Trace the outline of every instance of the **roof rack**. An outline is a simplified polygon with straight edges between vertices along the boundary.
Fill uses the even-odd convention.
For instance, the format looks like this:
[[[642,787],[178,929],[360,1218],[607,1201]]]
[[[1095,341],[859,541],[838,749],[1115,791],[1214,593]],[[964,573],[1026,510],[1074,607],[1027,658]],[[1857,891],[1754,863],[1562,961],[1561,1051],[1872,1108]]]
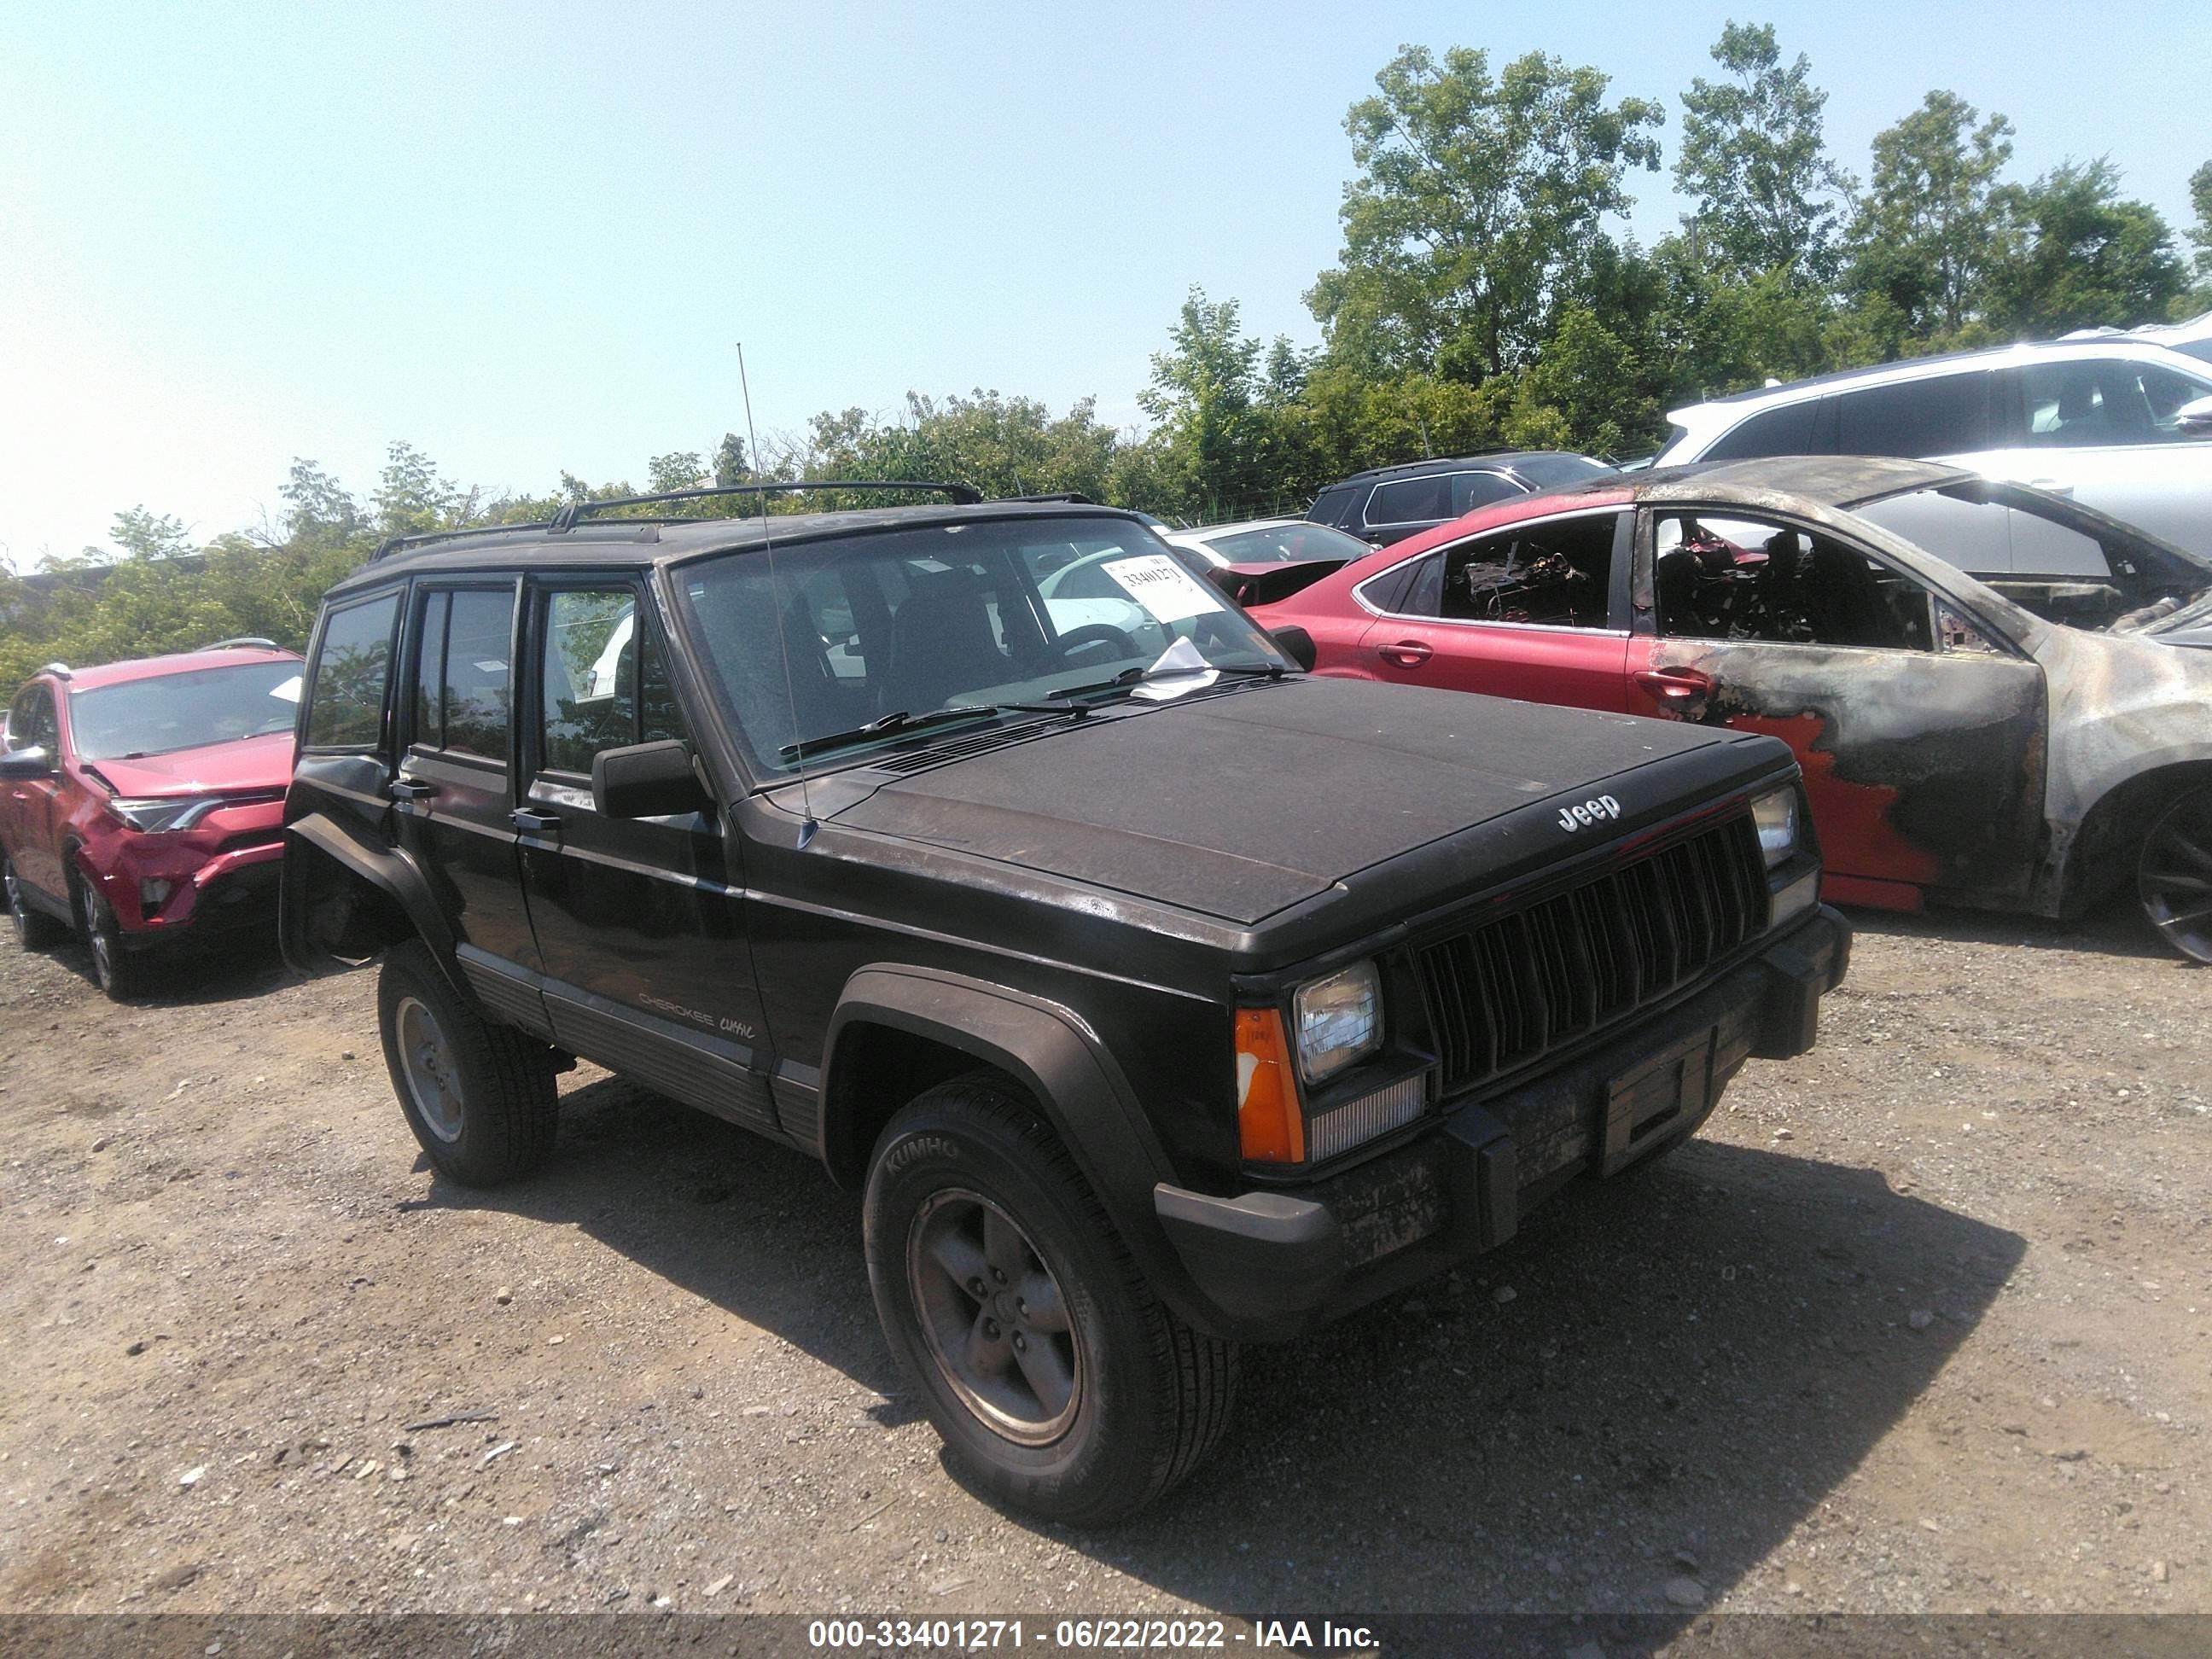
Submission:
[[[368,562],[374,562],[404,548],[446,540],[490,534],[544,531],[551,527],[551,521],[534,521],[529,523],[477,526],[466,528],[431,532],[417,532],[388,538],[370,554]]]
[[[1070,504],[1090,505],[1098,504],[1092,498],[1080,491],[1030,493],[995,498],[999,501],[1025,503],[1044,503],[1062,502]]]
[[[260,636],[234,636],[220,640],[200,648],[208,651],[231,649],[258,649],[275,652],[285,649],[273,640]]]
[[[965,484],[929,480],[805,480],[784,483],[769,482],[703,487],[615,498],[574,501],[562,507],[546,528],[554,533],[568,532],[586,516],[615,508],[659,502],[754,495],[764,497],[769,493],[841,489],[924,491],[946,494],[957,505],[978,505],[983,499],[979,490]]]

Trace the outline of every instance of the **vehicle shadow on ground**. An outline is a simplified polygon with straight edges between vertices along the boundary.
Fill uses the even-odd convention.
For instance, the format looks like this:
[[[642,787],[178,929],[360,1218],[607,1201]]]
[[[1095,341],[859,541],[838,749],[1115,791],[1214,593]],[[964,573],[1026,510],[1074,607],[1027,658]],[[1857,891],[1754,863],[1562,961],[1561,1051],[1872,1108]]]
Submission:
[[[179,952],[143,963],[137,985],[125,1000],[133,1008],[196,1007],[258,998],[295,981],[297,977],[284,963],[272,930],[267,937],[242,933],[231,943]],[[89,949],[74,938],[53,951],[54,962],[81,976],[95,997],[99,994]]]
[[[2076,952],[2087,951],[2107,956],[2166,963],[2178,970],[2201,967],[2167,946],[2145,918],[2140,906],[2130,896],[2102,904],[2078,918],[2063,922],[2003,913],[1938,908],[1917,915],[1842,906],[1856,933],[1869,935],[1929,939]]]
[[[1123,1527],[1091,1535],[1017,1520],[1174,1595],[1231,1613],[1313,1607],[1386,1611],[1667,1612],[1666,1580],[1692,1576],[1716,1596],[1778,1547],[1905,1413],[1979,1320],[2025,1252],[2019,1236],[1890,1189],[1879,1172],[1698,1140],[1657,1168],[1612,1183],[1579,1187],[1537,1211],[1505,1249],[1300,1343],[1249,1351],[1237,1419],[1219,1453],[1185,1488]],[[486,1194],[434,1185],[428,1203],[499,1208],[582,1230],[678,1286],[781,1337],[887,1399],[880,1421],[911,1421],[916,1411],[878,1332],[861,1253],[858,1196],[836,1190],[814,1163],[622,1081],[603,1078],[569,1091],[555,1163],[527,1184]]]
[[[862,1254],[860,1195],[838,1190],[817,1162],[617,1077],[601,1076],[563,1091],[560,1138],[552,1163],[525,1182],[496,1189],[466,1189],[435,1176],[425,1205],[462,1209],[494,1208],[546,1223],[575,1227],[672,1283],[786,1340],[890,1401],[872,1412],[886,1427],[910,1421],[916,1414],[878,1328]]]

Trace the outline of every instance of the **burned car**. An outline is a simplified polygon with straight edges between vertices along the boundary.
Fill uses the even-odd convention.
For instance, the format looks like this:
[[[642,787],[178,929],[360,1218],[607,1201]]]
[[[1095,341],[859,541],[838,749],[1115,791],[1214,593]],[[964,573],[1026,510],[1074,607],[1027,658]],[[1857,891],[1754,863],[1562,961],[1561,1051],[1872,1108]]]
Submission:
[[[1313,678],[1135,515],[1063,503],[954,504],[708,520],[596,520],[580,505],[552,523],[397,547],[331,591],[317,628],[288,820],[281,927],[289,957],[308,972],[376,955],[386,1065],[406,1123],[441,1178],[477,1185],[522,1176],[552,1154],[558,1069],[581,1055],[804,1155],[862,1192],[867,1267],[885,1335],[959,1469],[999,1499],[1059,1519],[1095,1523],[1149,1502],[1201,1459],[1228,1419],[1238,1341],[1289,1338],[1512,1237],[1522,1212],[1572,1183],[1642,1165],[1693,1133],[1748,1055],[1802,1053],[1847,960],[1848,927],[1817,901],[1819,860],[1790,753],[1771,737]],[[1117,601],[1048,597],[1048,578],[1077,567],[1109,584]]]
[[[1311,635],[1321,672],[1576,704],[1779,736],[1798,754],[1821,839],[1831,899],[1909,910],[1929,900],[2068,915],[2130,882],[2160,934],[2187,956],[2212,961],[2212,653],[2183,647],[2204,611],[2212,575],[2202,561],[2084,508],[1947,466],[1897,459],[1782,457],[1645,472],[1497,505],[1347,567],[1255,615]],[[1886,526],[1909,524],[1932,544],[1964,525],[1987,534],[2067,537],[2082,562],[2080,580],[1993,571],[2001,590]]]

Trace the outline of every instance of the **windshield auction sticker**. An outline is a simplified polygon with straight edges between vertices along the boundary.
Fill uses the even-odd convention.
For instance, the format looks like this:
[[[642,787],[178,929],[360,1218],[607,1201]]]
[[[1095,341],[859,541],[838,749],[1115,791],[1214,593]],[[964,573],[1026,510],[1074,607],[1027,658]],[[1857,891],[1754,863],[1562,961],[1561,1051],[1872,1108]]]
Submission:
[[[1226,610],[1224,603],[1167,554],[1147,554],[1108,562],[1104,571],[1156,621],[1167,623]]]

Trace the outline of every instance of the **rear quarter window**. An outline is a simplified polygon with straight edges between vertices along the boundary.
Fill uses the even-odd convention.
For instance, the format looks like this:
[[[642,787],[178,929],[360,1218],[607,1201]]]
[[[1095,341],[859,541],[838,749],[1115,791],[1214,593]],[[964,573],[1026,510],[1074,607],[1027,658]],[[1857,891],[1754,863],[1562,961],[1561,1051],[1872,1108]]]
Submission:
[[[1808,398],[1754,415],[1723,435],[1700,459],[1715,462],[1813,453],[1814,417],[1820,400]]]
[[[310,747],[371,748],[380,740],[385,698],[389,683],[398,595],[394,592],[330,612],[325,623],[312,684],[305,740]]]

